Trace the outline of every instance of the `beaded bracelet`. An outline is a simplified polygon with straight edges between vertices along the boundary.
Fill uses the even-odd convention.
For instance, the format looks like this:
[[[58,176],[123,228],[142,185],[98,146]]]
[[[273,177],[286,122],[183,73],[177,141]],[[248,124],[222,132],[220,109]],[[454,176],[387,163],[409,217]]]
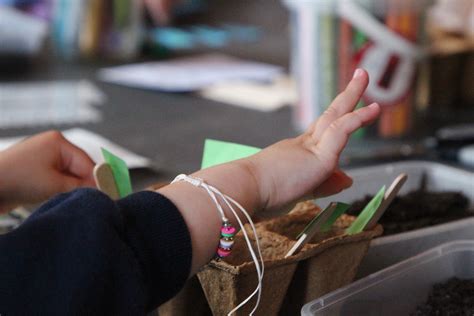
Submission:
[[[225,215],[224,211],[220,204],[219,204],[215,195],[212,191],[210,186],[205,183],[202,179],[192,177],[184,175],[178,175],[173,181],[172,183],[180,181],[184,181],[189,183],[195,186],[204,188],[209,194],[216,205],[222,219],[222,226],[220,230],[220,239],[219,244],[216,251],[215,258],[217,260],[219,260],[230,255],[234,241],[234,237],[237,231],[235,227],[231,224],[229,220]]]
[[[253,315],[259,304],[261,296],[262,286],[262,281],[264,273],[264,264],[259,242],[255,227],[251,218],[245,209],[237,202],[211,185],[207,184],[204,180],[182,174],[180,174],[171,182],[173,183],[183,181],[198,187],[205,189],[218,209],[222,219],[222,225],[220,231],[220,237],[219,244],[216,251],[215,259],[219,260],[228,256],[231,252],[234,242],[234,238],[237,231],[227,218],[223,209],[217,198],[218,197],[223,200],[225,204],[233,214],[239,225],[243,234],[255,265],[258,277],[258,284],[256,289],[242,302],[227,314],[230,315],[247,303],[256,293],[257,295],[257,301],[255,306],[250,315]],[[258,253],[258,258],[248,235],[241,220],[233,206],[236,206],[247,219],[252,229],[254,235]]]
[[[216,252],[216,259],[218,260],[228,256],[231,253],[232,247],[234,243],[234,237],[236,233],[236,230],[228,220],[226,220],[225,222],[224,220],[220,230],[221,236],[220,240],[219,245]]]

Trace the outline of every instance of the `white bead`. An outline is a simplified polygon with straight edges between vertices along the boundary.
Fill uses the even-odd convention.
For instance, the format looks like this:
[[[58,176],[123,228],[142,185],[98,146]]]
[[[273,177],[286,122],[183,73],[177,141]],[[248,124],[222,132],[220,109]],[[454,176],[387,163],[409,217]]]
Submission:
[[[223,248],[227,249],[231,248],[234,243],[234,242],[235,241],[231,240],[220,239],[220,246]]]

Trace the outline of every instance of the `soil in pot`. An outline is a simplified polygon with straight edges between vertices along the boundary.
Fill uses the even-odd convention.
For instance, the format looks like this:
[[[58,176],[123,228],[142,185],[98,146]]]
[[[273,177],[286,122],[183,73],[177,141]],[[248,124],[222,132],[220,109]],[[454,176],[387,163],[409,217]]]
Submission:
[[[474,315],[474,279],[466,279],[452,278],[443,283],[435,284],[432,289],[426,303],[417,307],[416,311],[411,314],[413,316],[444,315],[448,316],[449,315],[469,316]]]
[[[474,209],[469,209],[469,201],[467,197],[461,193],[455,192],[432,192],[421,189],[409,193],[400,197],[396,197],[384,214],[378,223],[383,225],[385,236],[431,226],[448,222],[472,216],[474,216]],[[347,213],[356,217],[373,197],[367,195],[365,198],[354,202]]]

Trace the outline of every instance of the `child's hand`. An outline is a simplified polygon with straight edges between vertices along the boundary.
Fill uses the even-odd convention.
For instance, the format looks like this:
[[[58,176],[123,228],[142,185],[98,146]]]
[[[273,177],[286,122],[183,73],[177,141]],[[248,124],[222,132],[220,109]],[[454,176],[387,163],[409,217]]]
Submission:
[[[319,119],[302,135],[296,138],[278,142],[246,160],[260,190],[261,208],[272,209],[280,207],[301,198],[310,198],[331,195],[339,192],[351,186],[353,181],[338,168],[339,156],[347,143],[350,135],[357,129],[370,123],[376,119],[380,112],[380,107],[375,104],[353,111],[368,84],[368,74],[362,70],[357,70],[353,79],[344,92],[339,95]]]
[[[29,138],[0,153],[0,212],[5,212],[22,203],[34,203],[43,201],[58,193],[65,192],[81,186],[94,186],[93,173],[94,162],[80,149],[70,143],[59,132],[49,131]]]
[[[334,194],[352,185],[352,180],[337,168],[339,156],[347,142],[351,133],[376,119],[380,112],[380,107],[376,104],[353,111],[368,84],[368,74],[364,71],[359,69],[346,90],[337,97],[326,112],[301,136],[279,142],[250,157],[198,171],[193,176],[204,179],[207,183],[214,186],[240,203],[250,214],[262,209],[277,209],[300,199]],[[157,190],[170,199],[181,212],[189,228],[193,244],[192,273],[194,273],[211,258],[215,250],[219,230],[222,223],[215,206],[210,198],[202,188],[197,188],[187,183],[177,182]],[[232,214],[227,211],[227,216],[236,228],[238,225]]]
[[[150,15],[153,20],[156,24],[165,25],[169,23],[171,19],[171,15],[173,7],[181,2],[180,0],[143,0],[144,4]]]

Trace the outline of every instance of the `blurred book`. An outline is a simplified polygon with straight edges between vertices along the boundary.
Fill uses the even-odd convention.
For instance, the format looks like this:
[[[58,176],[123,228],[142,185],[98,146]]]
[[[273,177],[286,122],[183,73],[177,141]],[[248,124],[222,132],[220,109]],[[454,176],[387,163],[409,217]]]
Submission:
[[[335,97],[337,93],[337,63],[336,65],[337,57],[337,20],[334,14],[325,12],[321,12],[319,18],[320,29],[318,40],[321,46],[319,62],[319,67],[321,75],[319,81],[321,85],[320,94],[320,105],[323,110],[327,108]]]
[[[106,57],[114,59],[128,59],[136,56],[139,51],[143,32],[143,8],[139,1],[129,0],[116,0],[112,1],[94,0],[82,1],[54,0],[52,8],[52,38],[55,49],[61,56],[67,59],[73,59],[79,57]]]
[[[257,42],[263,35],[262,29],[255,26],[238,24],[226,24],[217,26],[201,25],[193,25],[186,27],[164,27],[154,28],[149,31],[147,37],[147,41],[151,46],[163,48],[170,50],[189,50],[203,48],[218,48],[227,46],[231,44],[235,44],[253,43]]]

